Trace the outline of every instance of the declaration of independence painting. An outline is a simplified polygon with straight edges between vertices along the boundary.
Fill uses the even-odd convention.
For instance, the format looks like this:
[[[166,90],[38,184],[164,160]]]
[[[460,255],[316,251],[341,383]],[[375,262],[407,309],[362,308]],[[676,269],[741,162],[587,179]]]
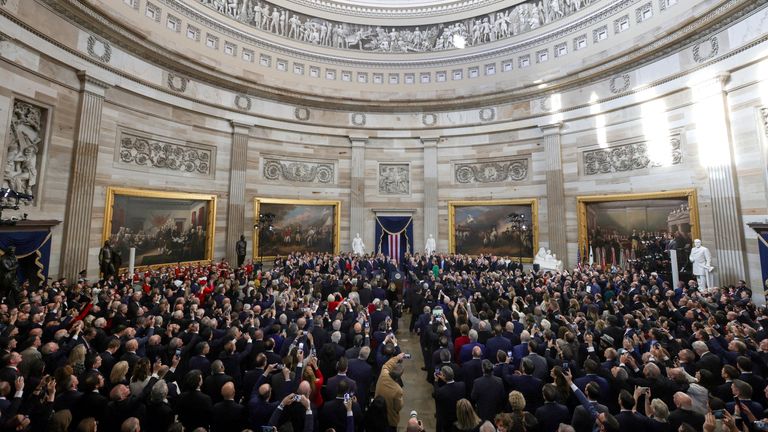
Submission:
[[[104,238],[110,240],[112,246],[120,255],[123,267],[128,265],[130,248],[136,248],[136,266],[140,266],[184,262],[210,260],[213,254],[213,241],[216,205],[215,195],[180,193],[118,188],[109,188],[107,195],[107,203],[105,217]]]
[[[629,265],[652,271],[665,271],[668,266],[669,256],[667,252],[671,249],[677,250],[678,262],[682,268],[687,262],[693,240],[698,236],[698,217],[695,190],[684,190],[654,193],[613,195],[578,197],[579,217],[579,232],[581,255],[583,261],[589,261],[591,252],[593,262],[609,267],[614,266],[625,269]]]
[[[254,233],[254,243],[257,256],[267,257],[282,256],[295,252],[339,253],[340,201],[279,199],[257,198],[254,201],[255,221],[259,221],[259,215],[272,215],[271,225],[261,226]]]
[[[449,247],[451,252],[471,255],[488,254],[531,261],[538,244],[537,205],[536,199],[525,199],[523,200],[464,201],[449,202]]]

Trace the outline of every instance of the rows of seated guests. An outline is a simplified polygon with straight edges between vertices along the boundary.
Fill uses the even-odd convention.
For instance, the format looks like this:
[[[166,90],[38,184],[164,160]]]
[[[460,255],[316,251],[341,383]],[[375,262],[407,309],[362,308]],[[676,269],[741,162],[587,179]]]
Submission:
[[[163,267],[99,280],[55,281],[35,289],[26,284],[17,308],[0,303],[0,430],[69,431],[346,431],[394,432],[404,414],[404,394],[425,386],[402,382],[402,374],[407,361],[396,335],[417,332],[424,360],[424,379],[433,384],[437,431],[673,431],[761,430],[766,398],[763,372],[768,371],[768,314],[751,300],[752,292],[744,284],[700,293],[694,282],[674,287],[653,273],[585,268],[563,273],[529,272],[496,257],[407,256],[399,263],[383,258],[299,253],[276,260],[268,271],[255,271],[252,264],[233,269],[227,262]],[[407,423],[409,432],[425,430],[414,412]]]

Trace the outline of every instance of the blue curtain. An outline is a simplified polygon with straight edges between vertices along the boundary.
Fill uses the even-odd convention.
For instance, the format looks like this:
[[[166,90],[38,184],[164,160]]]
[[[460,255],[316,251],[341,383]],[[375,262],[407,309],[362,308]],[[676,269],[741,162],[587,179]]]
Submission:
[[[408,216],[376,216],[375,236],[376,242],[375,249],[377,253],[382,253],[387,256],[391,256],[387,239],[388,234],[398,234],[401,236],[400,241],[400,256],[402,257],[406,253],[411,253],[413,249],[413,230],[412,217]]]
[[[768,231],[758,231],[759,240],[759,252],[761,268],[763,286],[763,290],[768,291]]]
[[[47,230],[43,231],[32,231],[0,232],[0,254],[10,246],[14,246],[16,249],[15,253],[19,262],[19,269],[18,273],[19,281],[22,282],[29,280],[33,286],[37,286],[45,281],[47,277],[51,250],[51,232]]]

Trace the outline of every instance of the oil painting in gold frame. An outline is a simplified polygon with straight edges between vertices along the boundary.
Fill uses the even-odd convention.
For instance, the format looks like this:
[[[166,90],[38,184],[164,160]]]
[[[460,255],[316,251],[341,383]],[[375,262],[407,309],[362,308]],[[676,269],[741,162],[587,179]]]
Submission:
[[[333,200],[312,200],[265,198],[254,198],[254,221],[259,222],[259,215],[274,215],[269,226],[260,226],[253,231],[254,256],[264,258],[273,258],[277,256],[285,256],[294,252],[339,253],[340,249],[339,237],[340,233],[341,202]]]
[[[507,199],[503,200],[471,201],[449,201],[449,252],[470,255],[489,254],[531,263],[538,245],[538,204],[536,199]]]
[[[649,259],[655,255],[660,260],[668,259],[664,252],[672,247],[678,251],[678,261],[682,267],[687,262],[693,240],[700,237],[698,206],[697,197],[695,189],[678,190],[646,193],[582,196],[577,198],[579,255],[582,262],[589,262],[591,253],[593,262],[609,267],[614,266],[623,268],[632,263]]]
[[[213,259],[216,214],[216,195],[125,188],[109,187],[107,193],[102,241],[110,240],[111,245],[120,255],[123,268],[128,265],[130,247],[136,247],[136,267],[170,264],[209,261]]]

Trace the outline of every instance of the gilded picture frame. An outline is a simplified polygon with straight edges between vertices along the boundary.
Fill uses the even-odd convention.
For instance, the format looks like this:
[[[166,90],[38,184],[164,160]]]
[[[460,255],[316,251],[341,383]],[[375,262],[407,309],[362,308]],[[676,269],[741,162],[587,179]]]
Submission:
[[[532,262],[539,243],[538,208],[538,200],[534,198],[516,199],[464,201],[448,201],[449,217],[449,253],[458,253],[470,255],[478,255],[482,253],[516,259],[528,263]],[[522,221],[513,222],[507,217],[512,213],[526,215]],[[518,230],[526,224],[526,230]],[[505,241],[504,236],[510,236]],[[514,244],[516,239],[518,244]]]
[[[156,268],[171,264],[185,264],[206,263],[213,260],[214,252],[217,196],[213,194],[202,194],[116,187],[107,187],[102,244],[108,239],[121,255],[121,268],[128,267],[129,253],[126,247],[133,244],[137,249],[136,268]],[[151,228],[143,235],[158,238],[165,232],[170,239],[164,245],[154,244],[149,247],[143,247],[135,240],[127,238],[126,231],[131,232],[135,231],[138,224]],[[144,211],[138,211],[141,206],[150,207],[157,213],[148,215]],[[121,217],[123,230],[115,226],[119,222],[115,217]],[[152,221],[141,221],[141,215],[152,217]],[[156,255],[150,257],[146,249],[153,249]],[[136,212],[136,216],[129,214],[128,208]],[[204,223],[199,222],[200,216],[205,216]]]
[[[340,250],[340,230],[342,205],[340,200],[322,200],[273,198],[257,197],[253,199],[254,215],[254,224],[258,224],[260,213],[272,213],[276,216],[272,223],[273,229],[271,233],[266,229],[261,233],[262,227],[253,230],[253,251],[254,259],[274,259],[277,255],[284,256],[293,252],[313,252],[338,254]],[[322,213],[330,209],[334,212],[332,216]],[[262,245],[260,235],[268,236]],[[262,256],[262,247],[267,248]],[[326,227],[330,221],[333,227]],[[290,241],[286,244],[285,239],[289,237]]]
[[[581,261],[586,262],[589,258],[590,234],[590,223],[594,225],[592,234],[593,240],[598,235],[594,231],[599,230],[600,204],[607,209],[611,207],[621,217],[621,221],[613,224],[621,227],[612,227],[610,236],[617,237],[617,244],[628,235],[629,249],[634,250],[642,231],[648,229],[648,234],[657,233],[674,235],[679,232],[686,235],[689,242],[696,238],[701,238],[697,194],[695,188],[646,193],[577,196],[578,244]],[[660,220],[666,216],[666,224],[662,226]],[[631,215],[628,204],[636,210]],[[621,206],[628,208],[625,213],[621,213]],[[648,228],[657,225],[665,230]],[[641,226],[645,220],[643,227],[634,225],[638,220]],[[613,261],[612,256],[605,261]],[[623,259],[617,257],[616,262]],[[642,214],[645,207],[645,216]],[[679,261],[683,258],[678,256]]]

